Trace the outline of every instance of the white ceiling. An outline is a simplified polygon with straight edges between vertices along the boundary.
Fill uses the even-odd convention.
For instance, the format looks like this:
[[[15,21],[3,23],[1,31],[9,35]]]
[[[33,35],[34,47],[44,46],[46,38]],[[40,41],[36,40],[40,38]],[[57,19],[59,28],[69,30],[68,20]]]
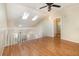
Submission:
[[[8,19],[12,19],[11,20],[13,19],[16,25],[16,26],[21,25],[24,27],[26,26],[30,26],[34,25],[39,22],[39,21],[45,19],[43,18],[49,15],[48,9],[46,8],[42,9],[38,9],[46,4],[42,3],[13,3],[11,4],[7,4],[8,9],[7,7],[8,11],[7,9],[8,12],[7,12],[9,16],[8,15]],[[55,3],[62,6],[60,7],[62,8],[58,8],[52,7],[52,12],[51,10],[50,14],[55,14],[53,15],[57,14],[61,14],[62,11],[60,11],[66,8],[69,8],[75,6],[79,6],[79,4],[77,3]],[[29,16],[28,20],[23,21],[21,18],[22,15],[25,11],[29,13],[30,13],[30,18]],[[37,20],[33,22],[32,19],[35,15],[39,15],[39,18]]]
[[[44,3],[21,3],[21,5],[23,5],[27,7],[35,9],[39,9],[41,7],[47,5]],[[70,5],[72,4],[69,3],[54,3],[60,5],[63,7]]]
[[[41,10],[39,8],[46,5],[45,3],[21,3],[21,5],[23,5],[29,8],[30,8],[37,10]],[[52,11],[54,9],[58,9],[58,10],[62,8],[67,7],[75,5],[79,5],[78,3],[54,3],[62,6],[61,7],[61,8],[58,8],[52,7]],[[44,8],[44,9],[48,9],[46,8],[48,7]],[[43,10],[43,12],[44,12],[44,11]]]
[[[44,14],[44,13],[48,13],[48,8],[47,7],[42,9],[38,9],[41,7],[47,5],[43,3],[22,3],[19,5],[22,5],[29,8],[37,11]],[[53,8],[52,6],[52,10],[56,9],[54,10],[60,10],[62,8]],[[57,4],[60,5],[63,7],[64,4]],[[66,5],[66,4],[65,3],[65,5]]]
[[[47,5],[44,3],[19,3],[19,4],[24,6],[30,9],[34,10],[40,14],[48,15],[49,14],[48,9],[47,7],[42,9],[38,9],[41,7]],[[67,8],[74,7],[75,6],[79,6],[79,3],[56,3],[54,4],[61,5],[61,8],[52,7],[52,9],[50,13],[57,14],[55,13],[59,14],[60,13],[62,9]]]

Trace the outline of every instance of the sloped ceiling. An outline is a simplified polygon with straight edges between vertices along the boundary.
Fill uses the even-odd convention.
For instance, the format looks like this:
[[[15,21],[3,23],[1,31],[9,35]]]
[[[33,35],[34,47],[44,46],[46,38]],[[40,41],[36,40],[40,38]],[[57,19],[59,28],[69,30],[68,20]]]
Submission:
[[[17,26],[22,25],[22,27],[32,26],[36,24],[40,21],[43,20],[48,17],[49,14],[53,15],[51,16],[56,15],[61,16],[61,14],[64,8],[67,8],[79,5],[79,4],[75,3],[77,4],[67,3],[55,3],[62,6],[60,7],[62,8],[58,8],[52,7],[52,11],[50,12],[48,12],[47,8],[42,9],[38,9],[46,4],[43,3],[9,3],[11,4],[6,4],[7,8],[8,20],[8,21],[12,22],[10,24],[14,23],[13,24],[14,27],[19,27]],[[28,18],[29,19],[23,20],[22,17],[25,11],[26,13],[30,14]],[[36,21],[32,21],[32,18],[36,16],[36,15],[39,16]]]
[[[38,23],[39,21],[44,19],[45,14],[40,13],[37,11],[33,9],[23,5],[19,4],[7,4],[7,8],[8,22],[11,24],[8,24],[12,26],[10,27],[14,26],[12,27],[19,27],[17,26],[22,25],[22,27],[31,26],[32,26]],[[24,13],[28,13],[29,15],[27,19],[23,20],[22,18]],[[35,16],[39,16],[38,17],[36,21],[32,21],[32,20]]]

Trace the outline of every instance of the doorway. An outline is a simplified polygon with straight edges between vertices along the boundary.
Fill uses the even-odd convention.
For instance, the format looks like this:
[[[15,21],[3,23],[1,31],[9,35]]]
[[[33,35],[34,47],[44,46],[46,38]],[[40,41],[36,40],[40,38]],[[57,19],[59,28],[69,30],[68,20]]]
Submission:
[[[54,37],[56,40],[60,40],[61,38],[61,19],[60,18],[56,18],[54,21]]]

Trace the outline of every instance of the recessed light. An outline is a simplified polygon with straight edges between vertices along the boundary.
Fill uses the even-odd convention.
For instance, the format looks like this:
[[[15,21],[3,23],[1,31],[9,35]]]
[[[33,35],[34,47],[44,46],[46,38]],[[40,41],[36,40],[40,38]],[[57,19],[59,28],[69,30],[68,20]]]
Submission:
[[[23,20],[26,20],[28,18],[29,14],[25,12],[24,13],[22,17]]]
[[[31,20],[33,21],[37,20],[38,16],[36,16]]]

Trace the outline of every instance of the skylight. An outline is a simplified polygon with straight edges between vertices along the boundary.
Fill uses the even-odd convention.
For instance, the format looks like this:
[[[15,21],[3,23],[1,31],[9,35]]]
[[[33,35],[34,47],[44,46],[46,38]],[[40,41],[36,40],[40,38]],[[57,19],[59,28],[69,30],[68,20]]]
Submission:
[[[33,21],[37,20],[38,16],[36,16],[31,20]]]
[[[22,17],[23,20],[26,20],[28,18],[29,14],[25,12],[24,13]]]

